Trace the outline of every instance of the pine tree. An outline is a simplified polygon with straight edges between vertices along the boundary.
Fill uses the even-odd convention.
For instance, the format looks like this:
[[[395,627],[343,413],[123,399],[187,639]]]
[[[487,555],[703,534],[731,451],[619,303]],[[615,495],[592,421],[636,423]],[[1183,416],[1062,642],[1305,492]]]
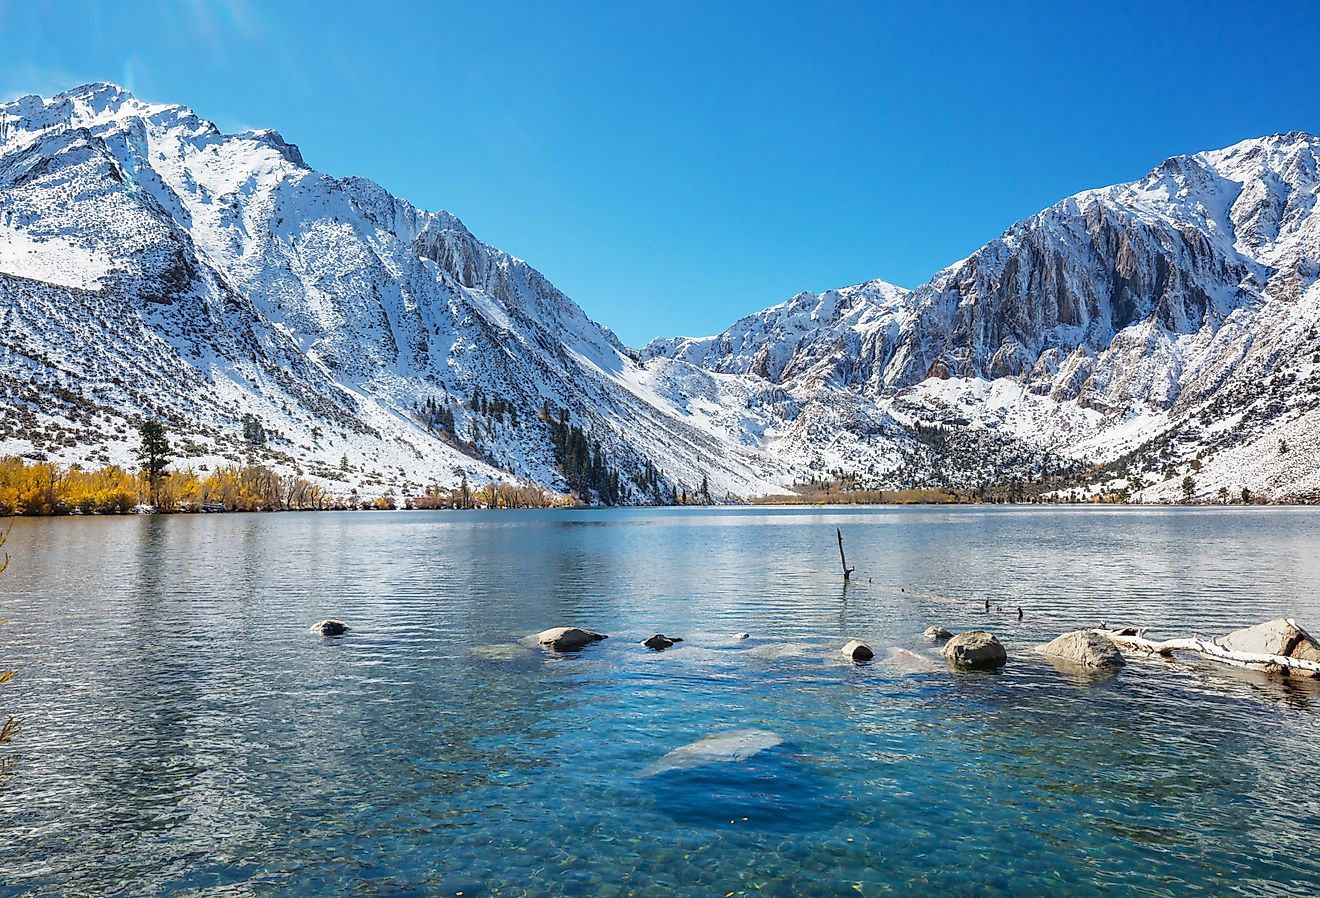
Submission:
[[[150,485],[153,505],[159,505],[159,487],[161,478],[165,475],[165,469],[170,463],[169,454],[171,450],[164,426],[158,421],[145,421],[139,426],[140,444],[137,455],[142,471],[147,474]]]

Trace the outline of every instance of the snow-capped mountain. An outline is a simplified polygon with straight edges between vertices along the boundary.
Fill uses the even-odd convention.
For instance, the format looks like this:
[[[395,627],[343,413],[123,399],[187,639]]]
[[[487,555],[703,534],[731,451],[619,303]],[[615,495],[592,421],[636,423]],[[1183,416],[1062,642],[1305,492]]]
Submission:
[[[840,391],[871,412],[906,422],[952,421],[957,428],[1092,462],[1124,461],[1124,468],[1147,485],[1142,496],[1173,496],[1186,473],[1194,473],[1198,492],[1209,495],[1220,486],[1287,498],[1320,495],[1320,337],[1320,286],[1320,215],[1314,214],[1320,186],[1320,138],[1296,132],[1247,141],[1223,150],[1166,160],[1138,182],[1080,193],[1010,228],[1002,236],[907,294],[872,297],[871,284],[823,295],[854,299],[844,315],[825,313],[813,335],[777,323],[796,320],[815,299],[810,293],[742,321],[716,337],[654,341],[645,354],[711,370],[754,374],[781,386],[799,403],[829,387],[843,388],[822,398],[831,405]],[[1005,470],[984,470],[974,457],[961,480],[991,479]],[[828,461],[853,470],[867,460],[853,449]],[[893,471],[879,468],[878,480],[890,483]]]
[[[92,84],[51,98],[27,97],[0,106],[0,451],[83,462],[128,461],[142,417],[163,417],[191,464],[259,461],[367,491],[508,478],[568,489],[553,435],[560,410],[600,448],[591,455],[622,474],[624,501],[648,501],[707,476],[714,494],[760,495],[835,471],[875,486],[993,483],[1108,464],[1108,477],[1146,497],[1175,496],[1190,473],[1202,495],[1224,487],[1283,498],[1320,495],[1320,288],[1320,218],[1313,214],[1320,185],[1320,138],[1293,132],[1164,162],[1139,182],[1077,194],[1031,218],[910,292],[881,281],[820,293],[801,293],[712,337],[660,339],[635,353],[523,261],[482,243],[449,213],[422,211],[361,178],[335,178],[308,168],[299,149],[271,130],[226,135],[185,107],[144,103],[110,84]],[[659,487],[636,475],[654,468]]]
[[[1,451],[39,452],[68,461],[126,460],[136,438],[131,424],[143,415],[164,417],[197,464],[247,458],[298,467],[354,485],[414,487],[516,477],[564,489],[542,409],[567,410],[569,422],[588,431],[609,463],[626,474],[654,464],[664,485],[695,484],[707,474],[713,490],[746,493],[771,489],[783,478],[759,451],[733,451],[650,395],[628,350],[528,264],[478,241],[455,216],[418,210],[368,180],[334,178],[307,167],[299,150],[272,130],[226,135],[182,106],[145,104],[113,85],[93,83],[47,100],[32,95],[0,107],[0,369],[7,410]],[[645,489],[629,483],[627,499],[646,501]],[[253,445],[253,420],[265,440]]]

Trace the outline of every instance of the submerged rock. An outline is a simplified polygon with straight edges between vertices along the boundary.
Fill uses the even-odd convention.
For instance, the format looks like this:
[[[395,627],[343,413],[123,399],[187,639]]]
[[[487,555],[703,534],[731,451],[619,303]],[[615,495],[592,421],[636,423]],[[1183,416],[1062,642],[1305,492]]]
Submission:
[[[971,631],[953,636],[942,650],[946,660],[958,667],[970,669],[995,669],[1003,666],[1007,660],[1004,648],[994,635],[983,631]]]
[[[741,762],[767,749],[780,745],[783,741],[782,737],[770,731],[755,729],[747,729],[709,735],[669,752],[643,772],[641,776],[650,777],[667,771],[685,769],[716,763]]]
[[[344,622],[333,619],[325,619],[315,623],[309,628],[311,632],[315,633],[323,637],[333,637],[340,636],[347,632],[350,628]]]
[[[643,645],[658,651],[671,647],[676,643],[684,641],[679,637],[668,637],[663,634],[656,634],[643,641]]]
[[[844,656],[855,662],[871,660],[874,656],[873,650],[866,644],[858,640],[852,640],[842,647],[841,651]]]
[[[1111,641],[1092,630],[1078,630],[1065,633],[1046,644],[1036,647],[1037,652],[1050,658],[1080,666],[1108,670],[1116,669],[1125,665],[1125,660],[1121,652]]]
[[[896,647],[886,650],[886,663],[890,665],[902,673],[924,673],[931,672],[941,669],[936,662],[925,656],[901,647]]]
[[[534,660],[541,657],[527,646],[520,644],[502,644],[482,645],[471,646],[467,650],[468,654],[476,658],[489,661],[508,661],[530,659]]]
[[[925,629],[923,635],[932,641],[945,640],[949,639],[953,636],[952,632],[941,626],[930,626]]]
[[[775,660],[784,659],[805,658],[819,651],[818,647],[800,643],[766,643],[749,648],[740,653],[752,658]]]
[[[568,652],[577,651],[592,643],[605,639],[606,635],[576,627],[559,627],[542,631],[536,635],[537,643],[553,651],[560,652]]]

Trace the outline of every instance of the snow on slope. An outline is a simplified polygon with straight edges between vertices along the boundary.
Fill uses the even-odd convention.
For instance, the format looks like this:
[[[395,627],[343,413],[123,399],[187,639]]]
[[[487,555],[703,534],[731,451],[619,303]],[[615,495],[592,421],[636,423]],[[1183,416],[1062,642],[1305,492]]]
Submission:
[[[137,419],[164,416],[196,464],[251,459],[321,477],[339,488],[419,490],[426,483],[516,478],[564,489],[542,408],[564,409],[624,474],[655,464],[667,486],[709,479],[714,493],[760,494],[831,472],[848,472],[874,485],[975,484],[1079,470],[1082,463],[1107,462],[1144,498],[1173,498],[1194,467],[1201,493],[1225,486],[1281,497],[1314,496],[1320,389],[1320,217],[1315,216],[1320,139],[1293,132],[1164,162],[1138,182],[1079,193],[1023,222],[910,292],[881,281],[794,297],[710,337],[657,340],[634,354],[523,261],[482,243],[449,213],[421,211],[362,178],[333,178],[307,167],[299,149],[269,129],[227,136],[183,106],[144,103],[112,85],[95,83],[49,99],[26,97],[0,107],[10,127],[0,149],[0,379],[6,408],[0,450],[89,462],[128,461]],[[256,420],[270,436],[264,447],[244,441],[245,422]],[[452,433],[421,414],[430,405],[453,415]],[[639,484],[628,484],[630,501],[653,499]],[[505,406],[492,415],[477,394]]]
[[[0,207],[17,246],[57,241],[78,251],[61,257],[66,268],[87,257],[110,263],[57,279],[42,265],[24,264],[0,276],[0,312],[7,324],[0,364],[15,412],[1,451],[41,449],[65,460],[128,459],[133,419],[161,415],[187,439],[190,457],[208,462],[254,456],[336,480],[343,457],[352,470],[342,486],[418,488],[423,484],[516,477],[563,489],[547,426],[538,419],[544,406],[569,409],[571,422],[588,430],[608,462],[628,473],[651,460],[667,483],[696,483],[705,474],[716,491],[764,492],[783,478],[766,457],[730,455],[719,441],[654,401],[626,348],[526,263],[480,242],[451,214],[420,211],[365,179],[336,179],[307,168],[299,150],[272,131],[225,135],[184,107],[143,103],[113,85],[96,83],[47,100],[30,96],[0,107],[10,122],[9,139],[0,148]],[[433,401],[454,413],[454,433],[436,434],[418,414]],[[243,441],[244,416],[254,416],[272,437],[261,452]],[[497,416],[473,407],[476,393],[508,406]]]
[[[910,427],[933,421],[1035,447],[1062,457],[1113,463],[1143,471],[1147,498],[1173,498],[1195,462],[1201,492],[1224,486],[1279,497],[1315,497],[1315,479],[1302,462],[1259,448],[1262,437],[1308,445],[1320,419],[1320,375],[1309,361],[1319,351],[1316,279],[1320,271],[1320,217],[1314,214],[1320,187],[1320,138],[1296,132],[1242,142],[1227,149],[1167,160],[1137,182],[1080,193],[1009,229],[1002,236],[909,293],[854,311],[843,327],[830,323],[800,332],[774,326],[789,310],[812,303],[813,293],[742,320],[717,337],[654,341],[644,355],[762,379],[784,388],[786,416],[763,422],[764,433],[785,433],[790,422],[826,428],[827,410],[852,403]],[[882,486],[912,473],[897,466],[888,470],[854,451],[840,466],[875,471]],[[773,448],[790,462],[814,451],[805,441]],[[964,482],[983,475],[972,458],[971,469],[955,475]],[[1034,463],[1020,471],[990,471],[996,476],[1040,473]]]

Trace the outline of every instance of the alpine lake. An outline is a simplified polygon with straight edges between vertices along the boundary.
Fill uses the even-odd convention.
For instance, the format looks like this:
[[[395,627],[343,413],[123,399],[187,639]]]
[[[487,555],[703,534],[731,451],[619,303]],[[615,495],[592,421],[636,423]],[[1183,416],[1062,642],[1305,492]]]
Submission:
[[[0,689],[0,715],[21,718],[13,770],[0,781],[0,895],[723,896],[1314,896],[1320,893],[1320,680],[1277,679],[1183,656],[1175,662],[1134,657],[1114,676],[1055,666],[1032,649],[1065,631],[1106,622],[1148,627],[1158,636],[1213,635],[1283,616],[1320,630],[1320,511],[1300,508],[1020,507],[752,508],[246,514],[17,520],[7,549],[13,560],[0,582],[0,669],[17,671]],[[998,673],[953,671],[921,631],[931,625],[996,633],[1010,656]],[[579,652],[556,654],[519,640],[554,626],[582,626],[610,635]],[[876,648],[875,660],[852,664],[839,648],[856,637]],[[341,618],[353,629],[336,639],[308,632],[319,618]],[[684,639],[663,652],[639,644],[655,632]],[[843,583],[835,528],[857,572]]]

